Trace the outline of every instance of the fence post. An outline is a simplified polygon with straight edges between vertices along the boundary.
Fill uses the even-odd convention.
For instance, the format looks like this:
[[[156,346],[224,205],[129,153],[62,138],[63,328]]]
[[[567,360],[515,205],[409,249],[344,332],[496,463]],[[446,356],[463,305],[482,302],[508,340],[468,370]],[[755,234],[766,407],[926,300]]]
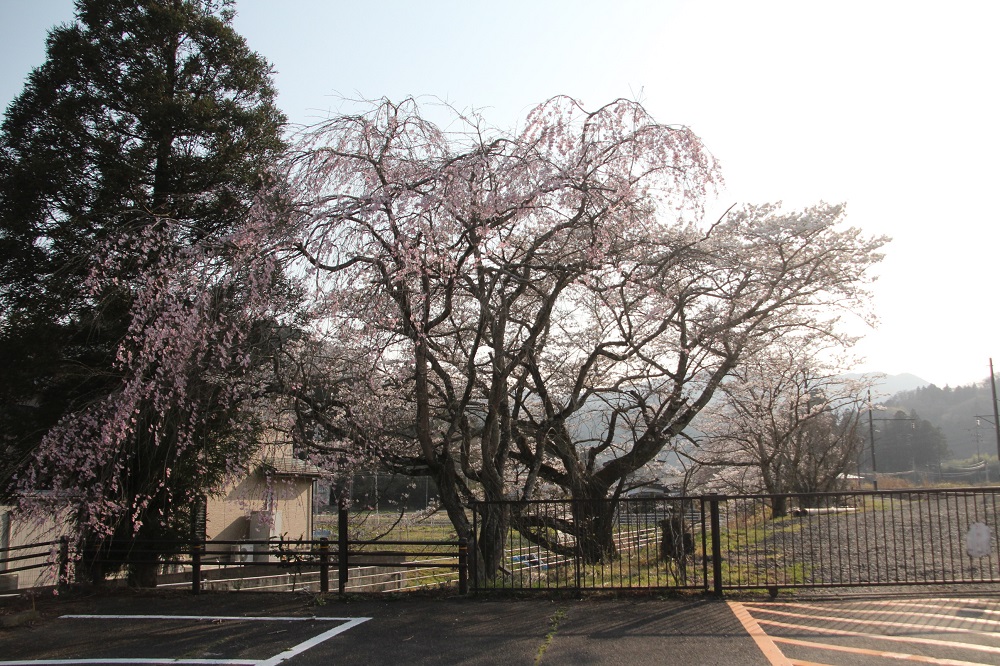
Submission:
[[[9,551],[11,538],[11,511],[0,511],[0,560],[5,560],[11,556]],[[0,574],[9,568],[9,563],[5,561],[0,561]]]
[[[68,585],[69,579],[69,537],[64,535],[60,537],[58,569],[57,589],[62,590]]]
[[[459,539],[458,556],[459,592],[460,596],[468,594],[468,543],[467,538],[463,537]]]
[[[329,592],[329,550],[330,552],[329,540],[326,536],[320,539],[319,551],[320,567],[320,590],[323,594]]]
[[[713,591],[715,595],[721,597],[723,593],[722,586],[722,568],[721,545],[719,500],[719,496],[715,493],[711,493],[709,499],[711,528],[712,552],[713,586]]]
[[[474,590],[478,592],[479,588],[480,575],[479,570],[479,555],[477,539],[478,531],[478,521],[477,502],[471,502],[470,507],[472,514],[472,528],[471,535],[467,540],[468,545],[471,546],[470,573],[473,582]]]
[[[203,546],[203,542],[199,541],[192,541],[192,593],[196,595],[201,593],[201,558]]]
[[[582,582],[581,561],[583,554],[583,549],[579,534],[576,539],[574,563],[575,567],[575,588],[579,594],[582,590]],[[572,501],[574,516],[580,516],[579,499]]]
[[[338,513],[338,555],[339,593],[344,595],[348,580],[348,513],[345,503],[340,503]]]

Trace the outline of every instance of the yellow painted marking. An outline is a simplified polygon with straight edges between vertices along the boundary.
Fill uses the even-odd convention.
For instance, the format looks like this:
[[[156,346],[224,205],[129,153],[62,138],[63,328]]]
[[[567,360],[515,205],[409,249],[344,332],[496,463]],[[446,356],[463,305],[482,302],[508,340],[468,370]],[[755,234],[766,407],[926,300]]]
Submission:
[[[935,664],[943,666],[983,666],[982,662],[972,662],[949,659],[940,659],[922,655],[866,649],[807,641],[798,639],[777,637],[771,639],[777,643],[783,643],[805,647],[885,658]],[[804,666],[807,662],[794,661],[795,666]]]
[[[771,639],[760,627],[755,619],[751,616],[749,612],[741,603],[733,601],[726,601],[736,617],[741,623],[747,632],[753,639],[765,657],[772,666],[793,666],[791,661],[787,659]]]
[[[791,629],[805,630],[816,633],[832,635],[862,637],[894,642],[919,644],[966,649],[994,654],[1000,654],[1000,647],[974,644],[919,637],[908,637],[843,630],[788,623],[772,620],[763,620],[758,620],[759,624]]]

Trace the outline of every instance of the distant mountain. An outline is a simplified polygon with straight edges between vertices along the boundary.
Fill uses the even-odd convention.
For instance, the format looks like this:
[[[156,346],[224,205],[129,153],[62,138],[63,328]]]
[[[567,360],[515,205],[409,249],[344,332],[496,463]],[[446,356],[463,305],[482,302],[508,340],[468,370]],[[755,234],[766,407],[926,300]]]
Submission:
[[[878,380],[872,387],[873,399],[879,401],[905,391],[910,391],[930,385],[932,383],[909,373],[903,373],[895,375],[886,375]],[[859,379],[867,375],[860,373],[850,373],[844,376],[850,379]]]

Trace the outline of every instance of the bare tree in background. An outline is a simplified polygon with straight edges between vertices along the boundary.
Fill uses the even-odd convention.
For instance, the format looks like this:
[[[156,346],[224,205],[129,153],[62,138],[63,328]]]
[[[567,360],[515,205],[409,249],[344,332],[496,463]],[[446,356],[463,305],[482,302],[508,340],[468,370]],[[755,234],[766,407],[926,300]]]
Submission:
[[[814,335],[798,344],[779,344],[746,360],[720,387],[721,398],[699,425],[704,432],[702,449],[694,455],[704,464],[727,469],[721,476],[738,492],[765,492],[772,495],[772,515],[778,517],[786,515],[788,508],[785,493],[805,493],[800,501],[807,506],[816,503],[808,494],[834,491],[842,487],[848,474],[856,469],[863,444],[863,435],[859,419],[863,413],[869,381],[848,379],[837,372],[836,366],[822,361],[823,352],[828,352]]]

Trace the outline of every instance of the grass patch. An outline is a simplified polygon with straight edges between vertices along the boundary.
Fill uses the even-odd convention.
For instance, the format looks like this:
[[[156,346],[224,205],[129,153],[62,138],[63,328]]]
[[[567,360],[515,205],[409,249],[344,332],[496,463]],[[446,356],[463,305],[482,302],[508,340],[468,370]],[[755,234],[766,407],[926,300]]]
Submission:
[[[535,657],[534,664],[538,665],[542,662],[543,656],[551,644],[558,630],[559,624],[566,614],[566,607],[557,609],[550,619],[550,623],[549,630],[543,642],[539,647]]]
[[[400,513],[359,511],[351,513],[349,517],[349,539],[362,541],[379,539],[388,540],[419,541],[457,541],[457,535],[451,522],[445,515],[435,514],[429,516],[418,513],[400,515]],[[314,529],[331,531],[330,541],[337,541],[338,517],[333,514],[318,514],[314,519]]]

